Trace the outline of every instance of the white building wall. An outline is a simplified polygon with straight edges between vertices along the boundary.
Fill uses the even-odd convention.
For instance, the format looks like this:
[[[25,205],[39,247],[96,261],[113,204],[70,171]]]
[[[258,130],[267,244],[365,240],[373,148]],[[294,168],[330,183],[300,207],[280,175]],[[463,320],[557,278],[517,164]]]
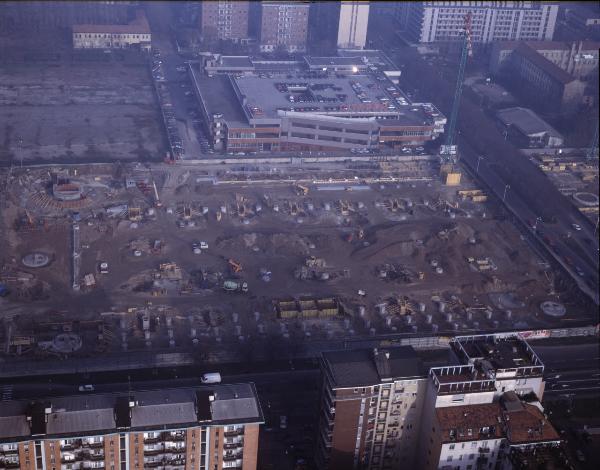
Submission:
[[[503,439],[489,439],[487,440],[481,440],[465,442],[447,443],[443,444],[441,450],[438,468],[450,468],[454,470],[469,470],[479,468],[495,468]],[[485,456],[488,460],[486,465],[481,467],[477,467],[477,459],[481,456]],[[486,449],[482,453],[480,449]]]
[[[488,392],[470,393],[450,395],[440,395],[436,397],[435,408],[481,404],[485,404],[492,403],[494,398],[494,394],[493,390]]]
[[[357,49],[363,49],[366,44],[370,5],[368,1],[354,1],[342,1],[340,9],[337,44],[338,48]]]

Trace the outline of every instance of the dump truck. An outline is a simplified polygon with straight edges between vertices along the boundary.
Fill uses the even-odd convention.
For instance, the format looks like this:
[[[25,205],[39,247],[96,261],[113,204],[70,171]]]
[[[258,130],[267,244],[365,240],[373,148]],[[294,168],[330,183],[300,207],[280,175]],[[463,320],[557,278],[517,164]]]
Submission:
[[[248,286],[246,282],[239,281],[233,280],[226,280],[223,285],[223,289],[230,292],[248,292]]]

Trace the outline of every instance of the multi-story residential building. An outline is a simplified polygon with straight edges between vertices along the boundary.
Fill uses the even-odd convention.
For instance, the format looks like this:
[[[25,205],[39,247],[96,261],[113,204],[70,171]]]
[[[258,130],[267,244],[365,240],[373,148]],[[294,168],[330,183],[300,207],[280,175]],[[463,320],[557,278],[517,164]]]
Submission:
[[[129,469],[167,468],[172,470],[188,468],[207,470],[230,468],[256,469],[259,425],[264,421],[254,386],[250,384],[235,384],[142,391],[122,395],[118,393],[63,397],[33,402],[22,400],[5,401],[0,404],[0,467],[26,470]]]
[[[558,447],[561,441],[559,435],[537,406],[520,401],[512,391],[503,395],[500,400],[492,403],[436,408],[428,440],[425,444],[427,449],[424,462],[419,468],[427,469],[470,470],[496,468],[512,468],[509,456],[514,455],[513,449]]]
[[[534,50],[529,45],[522,43],[516,48],[507,61],[502,73],[507,77],[509,84],[526,96],[532,102],[536,103],[541,109],[551,111],[558,111],[576,107],[582,102],[586,86],[584,82],[577,79]]]
[[[299,52],[305,52],[307,42],[309,10],[310,4],[298,2],[278,2],[265,1],[261,2],[262,9],[261,16],[260,37],[259,42],[261,52],[272,52],[280,48],[292,53]]]
[[[369,22],[370,2],[353,0],[349,1],[342,0],[329,2],[312,2],[310,8],[309,35],[311,47],[320,54],[324,52],[333,53],[335,48],[344,49],[364,49],[366,45],[367,31]]]
[[[248,38],[249,16],[250,2],[247,0],[236,1],[228,0],[208,0],[201,3],[201,33],[204,39],[208,41],[221,40],[229,40],[237,42]]]
[[[363,49],[366,44],[367,33],[369,17],[369,1],[354,1],[341,1],[339,16],[337,43],[338,48],[347,49]]]
[[[452,1],[448,2],[427,1],[423,2],[403,2],[397,6],[396,18],[400,21],[406,37],[410,42],[425,43],[455,41],[461,38],[464,27],[464,18],[467,13],[471,13],[471,38],[474,43],[487,43],[506,40],[551,40],[554,33],[559,2],[513,1]]]
[[[530,41],[526,43],[529,47],[567,73],[578,79],[585,78],[597,72],[599,64],[599,54],[600,42],[581,41],[570,43],[551,41]],[[490,71],[495,74],[500,73],[503,66],[507,64],[510,58],[513,53],[521,43],[516,41],[504,41],[492,44],[490,60]]]
[[[386,349],[342,351],[323,353],[322,362],[323,381],[317,454],[316,458],[320,468],[332,470],[365,469],[409,468],[415,464],[416,452],[420,431],[420,424],[428,381],[424,364],[412,347],[405,346]],[[447,357],[438,357],[438,363],[447,363]]]
[[[149,25],[144,13],[141,9],[136,12],[136,19],[126,25],[118,25],[114,24],[106,25],[82,24],[74,25],[72,29],[73,47],[76,49],[87,49],[91,48],[110,49],[119,49],[136,47],[145,51],[149,51],[151,47],[151,33]]]

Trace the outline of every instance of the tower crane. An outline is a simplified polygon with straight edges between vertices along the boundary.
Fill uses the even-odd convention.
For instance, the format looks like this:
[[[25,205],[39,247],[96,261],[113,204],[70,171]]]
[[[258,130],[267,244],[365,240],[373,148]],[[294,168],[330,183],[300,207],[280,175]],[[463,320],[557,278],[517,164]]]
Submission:
[[[466,66],[467,58],[472,56],[471,32],[471,24],[472,16],[470,11],[464,16],[464,34],[456,86],[448,128],[446,136],[446,143],[447,149],[454,145],[457,120],[461,97],[465,70]]]

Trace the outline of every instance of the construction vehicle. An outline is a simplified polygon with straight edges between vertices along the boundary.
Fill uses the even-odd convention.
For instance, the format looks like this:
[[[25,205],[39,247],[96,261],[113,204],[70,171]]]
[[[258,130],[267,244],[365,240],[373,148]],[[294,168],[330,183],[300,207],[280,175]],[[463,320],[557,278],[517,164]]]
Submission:
[[[295,187],[296,191],[298,195],[306,196],[309,192],[309,188],[305,186],[298,184],[296,184]]]
[[[344,216],[349,214],[349,205],[347,201],[339,200],[341,214],[344,215]]]
[[[238,194],[236,194],[236,203],[238,215],[241,217],[245,217],[246,215],[246,210],[245,201],[244,197]]]
[[[142,213],[140,208],[138,207],[129,207],[128,210],[128,217],[130,221],[136,222],[141,220],[142,218]]]
[[[248,292],[248,286],[247,282],[241,282],[233,280],[226,280],[223,284],[223,289],[230,292],[244,292],[244,293]]]
[[[229,258],[228,263],[234,273],[238,273],[242,271],[242,265],[238,262],[232,259],[230,259]]]
[[[290,212],[292,216],[296,216],[298,213],[298,205],[296,202],[292,202],[291,204],[290,202]]]
[[[219,211],[217,211],[216,214],[216,219],[217,221],[221,221],[222,217],[222,213]]]
[[[183,218],[187,220],[189,220],[191,217],[191,207],[189,206],[184,206],[183,209]]]

